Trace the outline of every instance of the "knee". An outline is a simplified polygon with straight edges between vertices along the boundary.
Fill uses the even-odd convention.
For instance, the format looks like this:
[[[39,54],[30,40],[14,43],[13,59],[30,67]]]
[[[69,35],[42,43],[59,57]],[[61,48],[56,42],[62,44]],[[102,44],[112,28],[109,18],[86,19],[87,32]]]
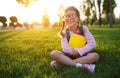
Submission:
[[[95,59],[97,62],[99,59],[99,54],[97,53],[93,53],[92,55],[93,59]]]
[[[56,50],[54,50],[51,52],[51,56],[54,58],[58,55],[58,51]]]

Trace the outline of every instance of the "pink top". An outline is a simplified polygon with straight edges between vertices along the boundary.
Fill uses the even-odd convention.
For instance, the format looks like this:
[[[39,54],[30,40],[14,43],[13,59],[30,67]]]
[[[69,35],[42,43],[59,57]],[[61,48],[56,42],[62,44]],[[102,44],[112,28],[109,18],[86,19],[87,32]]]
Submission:
[[[84,47],[80,48],[74,48],[78,53],[79,51],[80,56],[82,56],[87,53],[91,51],[92,49],[96,47],[96,43],[94,38],[92,34],[90,32],[86,26],[83,26],[84,36],[85,36],[87,40],[87,43]],[[66,36],[65,38],[64,36],[61,40],[62,51],[66,52],[67,53],[71,53],[73,48],[69,46]],[[62,32],[66,33],[65,30]]]

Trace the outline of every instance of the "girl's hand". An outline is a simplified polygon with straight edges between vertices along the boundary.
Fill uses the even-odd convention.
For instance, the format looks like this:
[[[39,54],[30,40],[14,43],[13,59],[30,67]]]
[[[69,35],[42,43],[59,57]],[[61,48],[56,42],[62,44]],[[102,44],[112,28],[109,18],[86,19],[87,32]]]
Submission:
[[[60,36],[63,37],[65,37],[65,31],[64,33],[62,29],[60,32]]]
[[[60,35],[61,37],[65,37],[64,26],[64,22],[62,22],[62,26],[60,31]]]
[[[80,55],[75,49],[71,49],[73,50],[71,54],[72,56],[76,58],[80,57]]]

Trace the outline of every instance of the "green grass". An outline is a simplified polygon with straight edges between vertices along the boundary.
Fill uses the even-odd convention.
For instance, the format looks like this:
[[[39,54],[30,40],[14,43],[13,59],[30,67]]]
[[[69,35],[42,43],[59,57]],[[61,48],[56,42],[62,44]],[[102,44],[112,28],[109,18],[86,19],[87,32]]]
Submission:
[[[43,29],[23,30],[0,30],[0,78],[92,78],[119,78],[120,70],[120,27],[109,28],[107,27],[89,27],[90,30],[94,36],[97,44],[97,47],[93,50],[100,54],[100,59],[96,64],[96,69],[93,75],[91,76],[85,69],[72,67],[60,66],[56,68],[52,68],[50,65],[50,61],[52,60],[50,55],[51,51],[57,49],[57,50],[61,50],[61,45],[59,36],[57,34],[59,30],[59,28],[47,29],[49,28]]]

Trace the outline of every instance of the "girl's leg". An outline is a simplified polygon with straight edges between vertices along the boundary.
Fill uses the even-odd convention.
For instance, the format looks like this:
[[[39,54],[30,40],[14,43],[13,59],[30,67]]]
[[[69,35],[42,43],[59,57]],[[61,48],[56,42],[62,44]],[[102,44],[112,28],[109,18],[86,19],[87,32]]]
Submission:
[[[89,72],[92,73],[94,72],[95,66],[94,64],[88,64],[91,63],[95,62],[99,59],[99,55],[96,53],[90,53],[85,56],[81,57],[77,59],[73,60],[63,54],[62,52],[54,50],[55,51],[52,51],[51,55],[54,60],[58,63],[60,64],[64,64],[70,66],[82,67],[86,67],[84,68],[88,69]]]
[[[88,54],[79,58],[74,60],[75,62],[84,64],[88,64],[93,63],[99,60],[99,55],[96,53],[88,53]]]
[[[53,50],[55,51],[52,51],[51,55],[53,59],[57,61],[58,63],[67,65],[72,66],[76,66],[77,62],[75,61],[74,61],[68,57],[64,55],[61,51]]]

